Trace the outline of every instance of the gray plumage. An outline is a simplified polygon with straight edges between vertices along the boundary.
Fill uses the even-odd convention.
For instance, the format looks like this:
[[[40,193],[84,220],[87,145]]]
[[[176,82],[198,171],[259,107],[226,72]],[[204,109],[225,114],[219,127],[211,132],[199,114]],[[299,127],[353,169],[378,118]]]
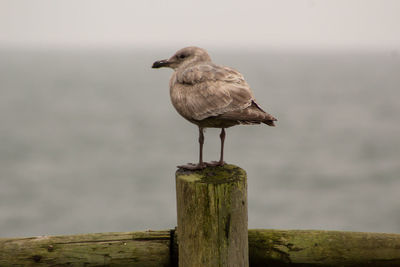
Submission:
[[[270,126],[275,126],[274,122],[276,118],[266,112],[257,104],[254,96],[249,86],[242,75],[237,71],[229,67],[221,66],[214,64],[211,59],[206,50],[196,47],[186,47],[176,52],[170,59],[157,61],[153,64],[153,68],[169,67],[175,70],[170,80],[170,96],[173,105],[181,116],[200,127],[200,136],[202,136],[202,128],[226,128],[240,124],[257,124],[264,123]],[[221,136],[222,145],[221,154],[223,153],[223,141]],[[201,155],[200,156],[200,162],[202,162]],[[222,164],[222,155],[220,162]]]
[[[253,94],[249,86],[239,72],[229,67],[219,66],[212,63],[210,58],[205,50],[197,47],[189,47],[178,51],[170,60],[176,59],[181,62],[175,70],[170,80],[170,92],[171,100],[178,113],[188,120],[200,126],[209,127],[229,127],[238,124],[258,124],[262,122],[272,126],[274,125],[275,118],[261,109],[256,102]],[[180,59],[181,54],[193,55],[189,56]]]

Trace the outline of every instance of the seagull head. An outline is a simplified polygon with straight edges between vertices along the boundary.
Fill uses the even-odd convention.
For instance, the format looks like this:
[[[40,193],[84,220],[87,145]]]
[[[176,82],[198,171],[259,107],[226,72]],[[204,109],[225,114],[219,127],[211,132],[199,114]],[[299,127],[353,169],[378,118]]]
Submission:
[[[202,62],[207,62],[212,61],[206,50],[201,48],[191,46],[193,47],[188,47],[178,50],[173,56],[168,59],[160,60],[153,63],[152,68],[156,68],[167,67],[174,69],[174,70],[180,67],[184,67]]]

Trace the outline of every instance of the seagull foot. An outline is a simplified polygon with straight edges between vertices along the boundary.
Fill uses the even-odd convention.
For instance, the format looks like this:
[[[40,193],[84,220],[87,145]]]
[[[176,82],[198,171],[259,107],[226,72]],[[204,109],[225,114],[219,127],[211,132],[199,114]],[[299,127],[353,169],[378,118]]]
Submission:
[[[204,163],[208,166],[222,166],[226,164],[226,162],[224,161],[213,161],[209,162],[206,162]]]
[[[200,163],[196,164],[192,163],[188,163],[187,165],[180,165],[176,167],[188,170],[201,170],[207,167],[208,165],[205,163]]]

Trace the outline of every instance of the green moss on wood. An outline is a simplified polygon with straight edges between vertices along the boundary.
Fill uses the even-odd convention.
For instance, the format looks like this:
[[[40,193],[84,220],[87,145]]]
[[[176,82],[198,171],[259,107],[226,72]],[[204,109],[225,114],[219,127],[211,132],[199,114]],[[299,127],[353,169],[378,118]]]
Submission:
[[[267,263],[279,266],[292,266],[296,265],[313,266],[400,266],[400,235],[396,234],[370,233],[354,232],[332,231],[302,230],[250,230],[249,234],[250,266],[263,266]]]
[[[223,165],[225,166],[208,167],[202,170],[198,170],[192,171],[191,170],[179,169],[176,171],[176,175],[185,180],[189,182],[194,182],[214,184],[219,184],[239,181],[244,179],[246,176],[246,172],[242,169],[237,166],[230,164]]]
[[[150,231],[146,232],[112,233],[105,233],[49,237],[47,236],[27,238],[0,239],[0,266],[144,266],[148,267],[153,266],[170,266],[170,259],[169,255],[170,247],[170,231]]]
[[[177,266],[176,258],[178,251],[176,242],[178,238],[170,238],[177,232],[167,231],[130,232],[124,233],[107,233],[21,238],[0,238],[0,266],[139,266]],[[303,230],[273,230],[257,229],[248,231],[249,239],[249,250],[250,266],[254,267],[263,266],[400,266],[400,234],[369,233],[355,232]],[[169,244],[171,239],[174,244]]]
[[[180,259],[186,259],[182,266],[247,266],[248,257],[247,250],[247,194],[246,175],[245,171],[235,165],[226,165],[221,167],[210,167],[197,171],[178,170],[176,174],[177,188],[178,222],[178,234],[180,254]],[[236,265],[231,264],[236,261]]]

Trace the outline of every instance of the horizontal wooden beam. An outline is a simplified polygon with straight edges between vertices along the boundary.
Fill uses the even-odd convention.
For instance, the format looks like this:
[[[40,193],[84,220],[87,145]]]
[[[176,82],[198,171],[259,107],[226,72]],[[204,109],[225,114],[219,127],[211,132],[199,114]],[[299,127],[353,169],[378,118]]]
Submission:
[[[0,266],[141,266],[145,267],[156,266],[178,266],[176,261],[178,252],[174,230],[157,231],[87,234],[59,236],[48,236],[25,238],[0,238]],[[400,266],[400,234],[369,233],[355,232],[304,230],[249,230],[249,252],[250,266],[266,266],[270,264],[281,266],[293,266],[297,265],[316,266]]]
[[[249,250],[250,266],[265,266],[269,263],[279,264],[279,266],[291,266],[301,264],[307,266],[400,266],[400,234],[371,233],[361,232],[331,231],[307,230],[249,230]]]
[[[147,267],[154,266],[170,266],[170,255],[171,231],[165,231],[130,232],[114,233],[103,233],[57,236],[48,236],[25,238],[13,238],[9,239],[3,238],[0,239],[0,266],[139,266]]]

